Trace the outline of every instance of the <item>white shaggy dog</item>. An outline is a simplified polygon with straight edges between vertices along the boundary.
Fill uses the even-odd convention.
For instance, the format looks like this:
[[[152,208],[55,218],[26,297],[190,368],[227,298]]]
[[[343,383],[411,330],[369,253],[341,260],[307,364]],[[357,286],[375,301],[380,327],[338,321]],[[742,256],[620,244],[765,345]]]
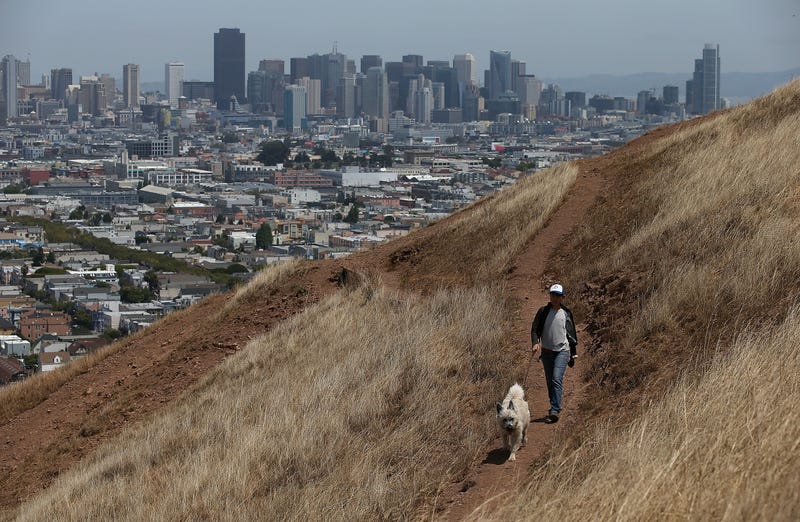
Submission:
[[[506,396],[501,403],[496,403],[497,413],[497,419],[503,435],[503,448],[510,451],[507,461],[516,461],[516,453],[520,446],[526,442],[526,434],[530,421],[530,416],[528,404],[524,399],[524,390],[519,384],[515,383],[510,388]]]

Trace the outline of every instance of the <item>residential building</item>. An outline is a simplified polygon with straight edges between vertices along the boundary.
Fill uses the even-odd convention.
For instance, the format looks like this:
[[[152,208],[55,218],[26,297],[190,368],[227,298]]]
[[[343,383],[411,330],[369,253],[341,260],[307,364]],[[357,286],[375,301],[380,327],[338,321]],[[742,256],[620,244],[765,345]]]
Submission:
[[[62,367],[70,361],[70,356],[68,351],[60,351],[58,352],[44,352],[39,354],[38,358],[39,368],[41,372],[47,372],[55,370]]]
[[[217,108],[221,110],[226,110],[230,102],[230,97],[235,96],[242,103],[245,99],[245,33],[240,32],[239,28],[220,28],[218,32],[214,34],[214,95]]]
[[[43,334],[67,335],[70,333],[70,328],[69,317],[64,312],[54,312],[50,311],[40,312],[33,311],[23,315],[19,321],[19,325],[20,335],[24,338],[31,341],[38,339]]]

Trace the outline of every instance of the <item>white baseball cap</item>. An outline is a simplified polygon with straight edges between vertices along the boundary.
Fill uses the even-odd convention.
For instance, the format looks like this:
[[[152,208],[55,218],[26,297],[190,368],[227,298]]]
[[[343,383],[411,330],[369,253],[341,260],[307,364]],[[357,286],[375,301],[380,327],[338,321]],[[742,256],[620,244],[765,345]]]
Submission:
[[[553,294],[564,295],[564,291],[562,285],[558,284],[555,284],[550,287],[549,292],[549,293]]]

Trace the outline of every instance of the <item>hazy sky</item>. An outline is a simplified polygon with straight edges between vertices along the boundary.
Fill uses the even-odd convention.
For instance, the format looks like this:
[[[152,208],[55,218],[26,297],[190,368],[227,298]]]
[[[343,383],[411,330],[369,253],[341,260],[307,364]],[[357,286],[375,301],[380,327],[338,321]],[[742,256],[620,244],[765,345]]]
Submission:
[[[56,67],[72,67],[74,77],[99,72],[121,77],[123,63],[141,64],[143,81],[163,81],[165,61],[180,61],[186,64],[186,79],[213,80],[213,33],[221,27],[237,27],[246,33],[246,70],[255,70],[261,58],[284,58],[288,73],[289,57],[329,52],[336,40],[339,51],[358,61],[363,54],[381,54],[385,62],[399,60],[402,54],[421,54],[427,59],[452,59],[453,55],[468,52],[477,57],[480,82],[490,49],[511,49],[513,58],[527,61],[527,72],[545,78],[582,76],[591,73],[690,72],[705,43],[719,43],[723,72],[780,71],[800,66],[800,0],[670,0],[655,2],[611,0],[513,1],[472,2],[465,0],[397,0],[388,2],[360,0],[309,0],[250,2],[239,0],[139,0],[120,2],[113,0],[0,0],[0,56],[10,54],[23,59],[30,54],[32,81]]]

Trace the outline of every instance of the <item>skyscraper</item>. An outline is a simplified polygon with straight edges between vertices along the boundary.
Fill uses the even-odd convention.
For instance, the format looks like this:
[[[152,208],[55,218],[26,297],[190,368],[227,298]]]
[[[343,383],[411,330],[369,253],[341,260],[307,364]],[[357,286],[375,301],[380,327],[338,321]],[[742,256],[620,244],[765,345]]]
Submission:
[[[136,64],[127,64],[123,66],[123,92],[124,104],[126,108],[139,108],[140,84],[140,80],[141,76],[140,71],[140,66]]]
[[[677,104],[679,101],[679,89],[677,86],[667,85],[662,88],[662,95],[663,101],[665,105]]]
[[[366,74],[368,70],[372,67],[383,67],[383,61],[381,55],[363,55],[360,62],[360,69],[361,73]]]
[[[285,87],[284,98],[284,126],[287,132],[294,134],[301,133],[303,126],[303,121],[306,117],[306,91],[304,87],[299,85],[289,85]]]
[[[366,72],[366,76],[362,98],[363,111],[368,115],[383,119],[387,119],[389,114],[389,98],[387,77],[382,67],[378,66],[372,66]]]
[[[720,60],[718,44],[705,44],[702,54],[702,58],[695,60],[695,67],[692,79],[687,84],[686,100],[687,110],[695,114],[706,114],[720,108]]]
[[[511,51],[490,51],[490,85],[487,86],[489,90],[489,99],[497,99],[502,94],[509,90],[512,90],[512,76]]]
[[[321,114],[321,81],[318,79],[312,79],[308,77],[302,77],[297,79],[296,84],[302,86],[306,89],[306,114]]]
[[[19,60],[17,62],[17,79],[20,86],[26,86],[31,84],[31,75],[30,70],[31,66],[29,58],[25,61]]]
[[[220,28],[218,32],[214,34],[214,91],[216,104],[218,109],[227,109],[229,105],[231,96],[235,96],[240,103],[245,99],[245,33],[241,33],[238,28]]]
[[[17,83],[18,73],[17,66],[18,62],[13,55],[6,55],[0,63],[3,75],[3,93],[5,104],[5,118],[13,118],[18,116]]]
[[[166,97],[168,98],[170,107],[174,108],[178,106],[178,99],[182,94],[182,86],[185,75],[185,67],[183,63],[175,62],[170,62],[165,64],[165,83]]]
[[[265,59],[260,61],[258,70],[260,71],[278,73],[282,75],[285,74],[285,61],[278,59]]]
[[[72,69],[70,68],[51,69],[51,94],[53,99],[62,101],[66,101],[66,95],[67,87],[73,83],[72,74]]]
[[[463,54],[455,55],[453,59],[453,66],[456,70],[458,75],[458,79],[463,91],[463,86],[469,85],[471,83],[477,83],[477,79],[475,67],[476,61],[475,57],[469,53]]]

